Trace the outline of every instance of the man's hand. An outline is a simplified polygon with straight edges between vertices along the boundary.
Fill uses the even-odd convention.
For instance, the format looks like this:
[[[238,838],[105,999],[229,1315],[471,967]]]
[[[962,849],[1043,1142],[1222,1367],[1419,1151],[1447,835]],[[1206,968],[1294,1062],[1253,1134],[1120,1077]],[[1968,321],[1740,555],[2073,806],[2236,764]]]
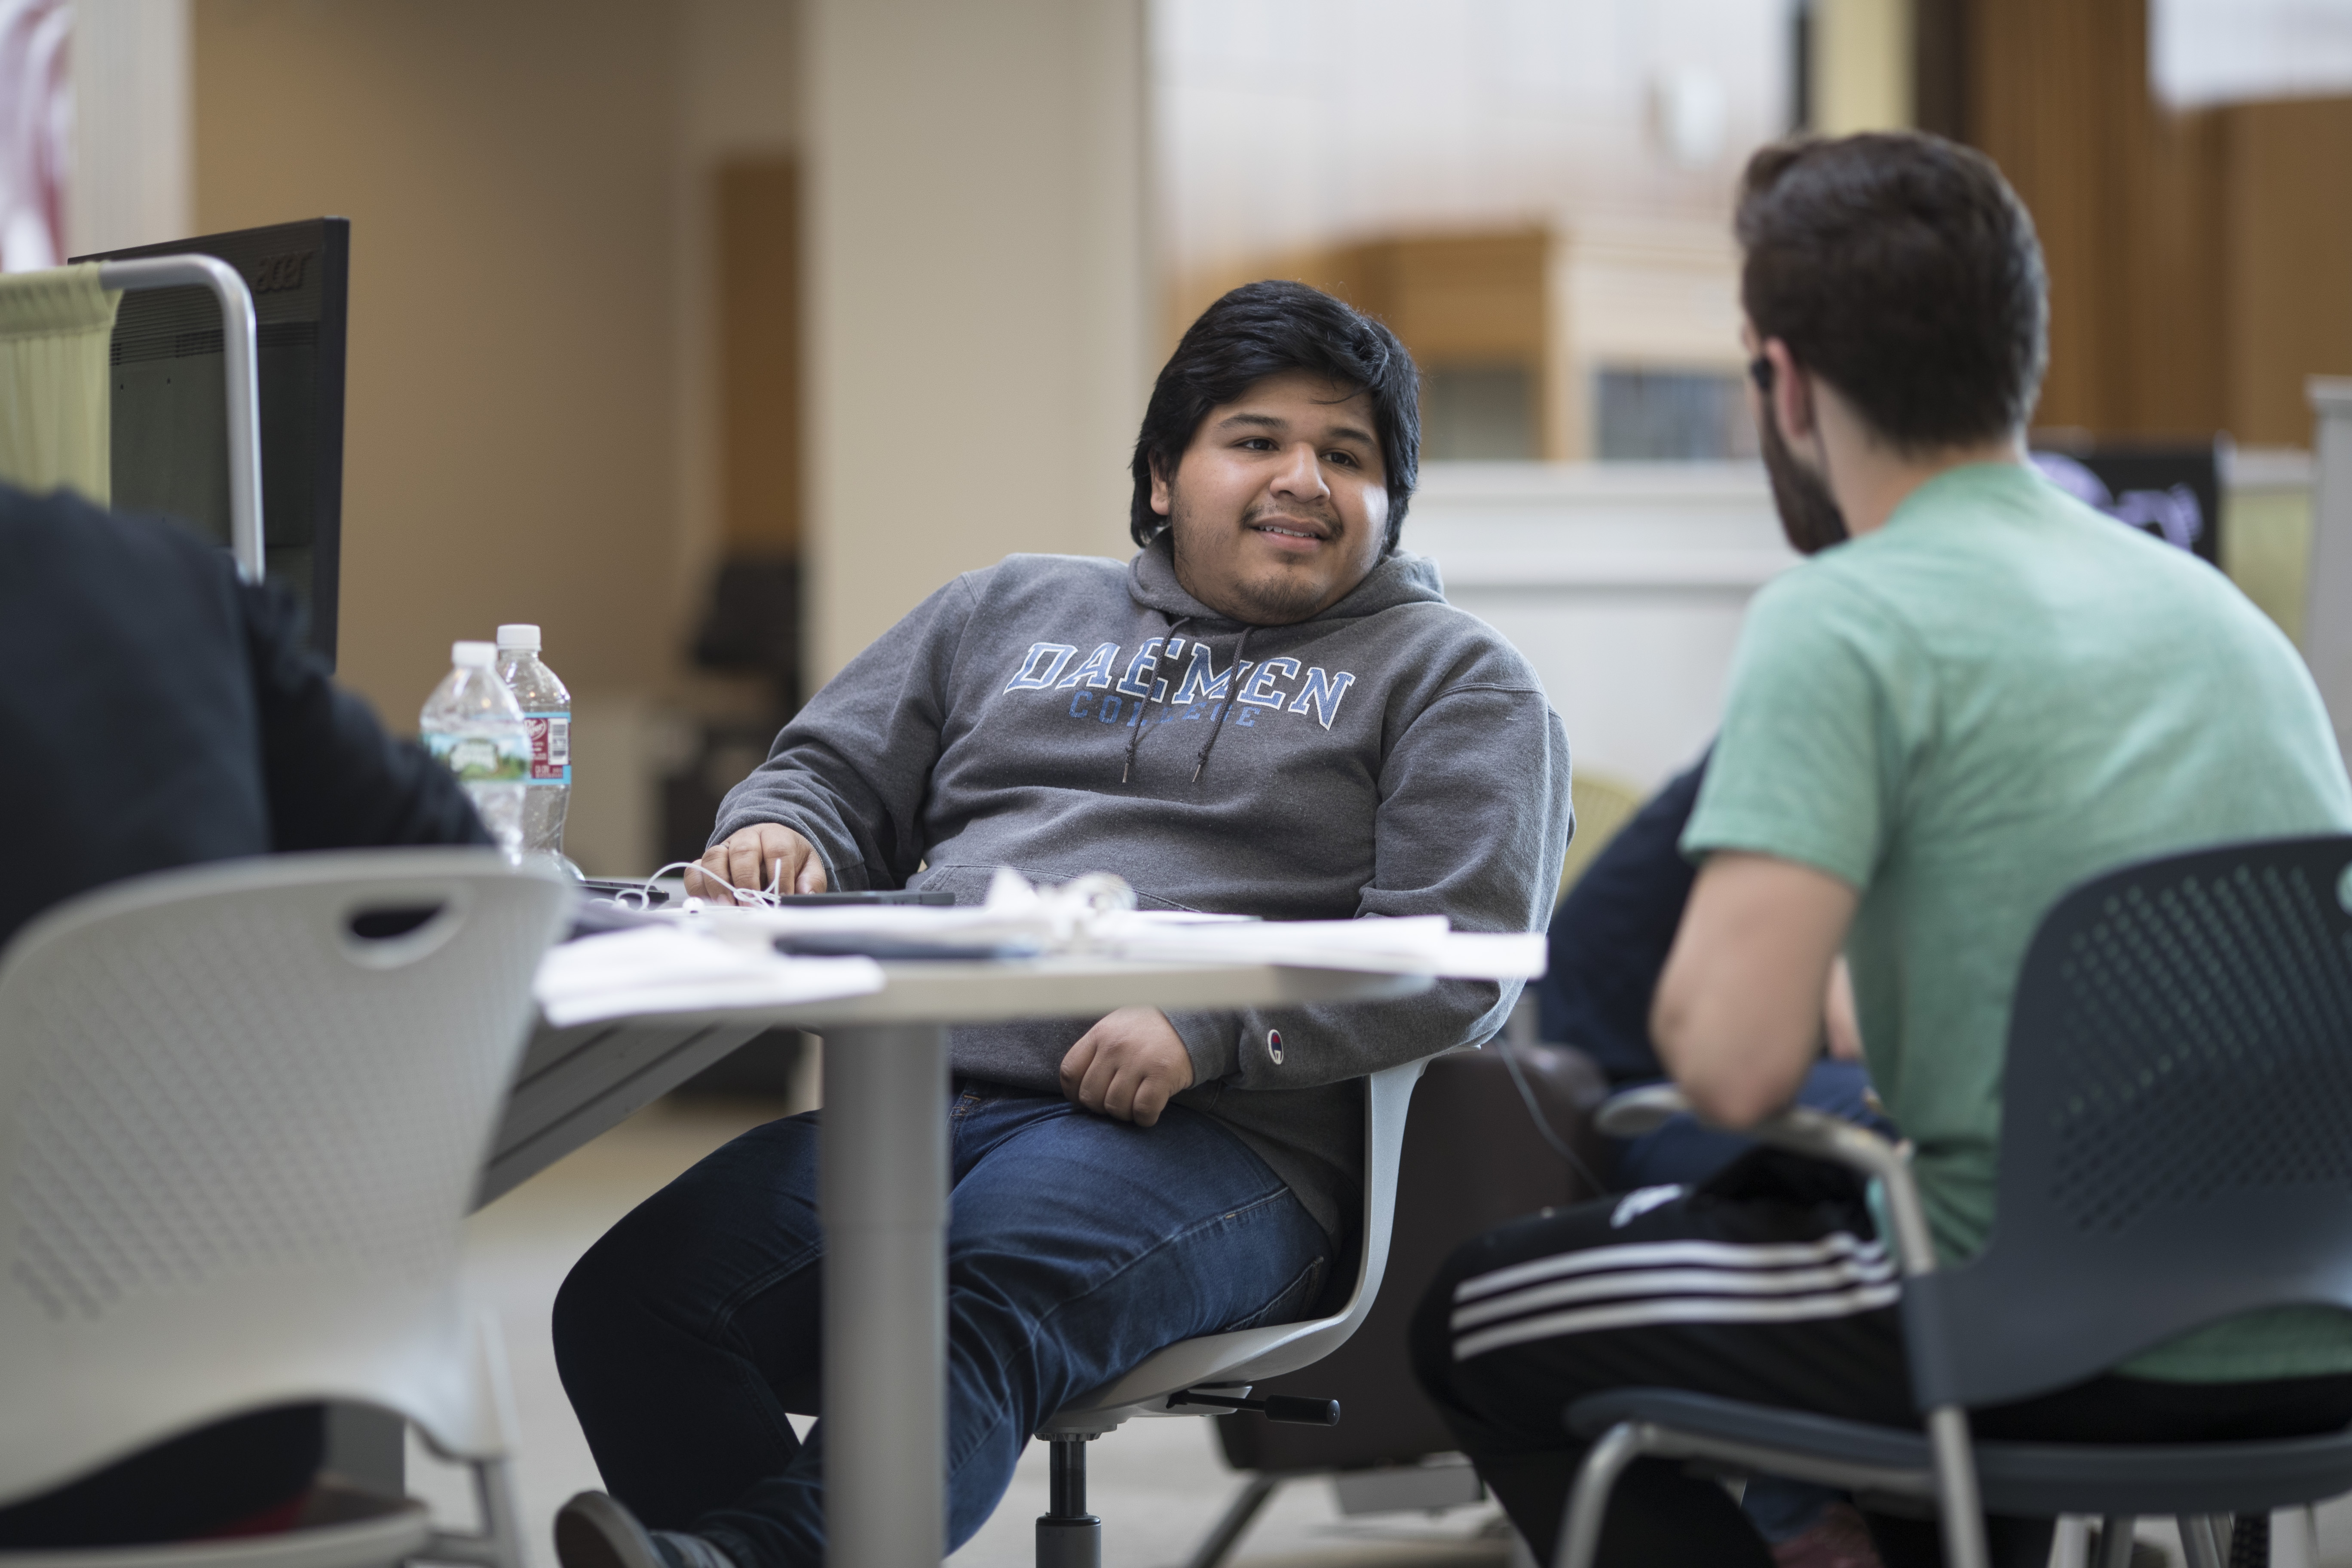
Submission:
[[[1832,965],[1824,1003],[1824,1027],[1827,1055],[1833,1059],[1860,1062],[1865,1058],[1850,973],[1845,957],[1841,953]]]
[[[788,893],[821,893],[828,889],[824,860],[807,840],[794,830],[778,824],[758,824],[740,829],[705,853],[685,879],[688,894],[732,903],[734,888],[766,889],[774,885]]]
[[[1162,1012],[1155,1008],[1128,1007],[1108,1014],[1072,1047],[1060,1066],[1060,1081],[1065,1096],[1088,1110],[1145,1127],[1153,1126],[1170,1100],[1193,1083],[1193,1067],[1184,1042]]]

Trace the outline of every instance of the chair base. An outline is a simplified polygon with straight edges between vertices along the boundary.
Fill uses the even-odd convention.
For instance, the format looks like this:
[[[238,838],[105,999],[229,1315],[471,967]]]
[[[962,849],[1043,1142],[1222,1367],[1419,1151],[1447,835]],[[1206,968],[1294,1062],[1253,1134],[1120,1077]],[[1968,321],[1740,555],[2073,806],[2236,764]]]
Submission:
[[[1279,1487],[1297,1476],[1282,1473],[1258,1473],[1250,1479],[1188,1561],[1186,1568],[1221,1568]]]
[[[1987,1511],[2030,1516],[2083,1514],[2159,1517],[2241,1514],[2298,1507],[2352,1490],[2352,1432],[2219,1444],[2078,1445],[1981,1440],[1972,1446],[1982,1503]],[[1790,1476],[1884,1499],[1932,1499],[1934,1466],[1927,1439],[1917,1433],[1666,1389],[1623,1389],[1579,1400],[1568,1415],[1576,1434],[1593,1439],[1622,1422],[1643,1426],[1655,1434],[1643,1452]]]
[[[1097,1516],[1087,1515],[1070,1519],[1040,1516],[1036,1521],[1035,1568],[1101,1568],[1101,1521]]]
[[[1087,1511],[1087,1446],[1096,1434],[1051,1432],[1045,1434],[1050,1445],[1050,1485],[1049,1511],[1036,1520],[1034,1560],[1037,1568],[1101,1568],[1101,1520]]]
[[[1402,1464],[1335,1469],[1305,1469],[1254,1472],[1189,1558],[1184,1568],[1222,1568],[1276,1492],[1286,1484],[1328,1479],[1342,1515],[1434,1511],[1480,1501],[1487,1495],[1475,1470],[1465,1462],[1457,1466],[1431,1467]],[[1518,1542],[1515,1530],[1509,1539]]]
[[[1221,1384],[1214,1394],[1182,1389],[1151,1402],[1159,1408],[1061,1411],[1040,1425],[1034,1435],[1051,1444],[1049,1511],[1036,1519],[1035,1568],[1100,1568],[1101,1521],[1086,1511],[1086,1444],[1120,1426],[1130,1415],[1189,1415],[1237,1407],[1253,1408],[1271,1417],[1328,1426],[1339,1418],[1338,1402],[1300,1399],[1250,1402],[1248,1384]],[[1192,1568],[1217,1568],[1280,1481],[1261,1477],[1252,1481],[1192,1559]]]
[[[2085,1513],[2105,1515],[2100,1568],[2121,1568],[2127,1560],[2135,1515],[2170,1517],[2178,1522],[2189,1568],[2232,1568],[2269,1557],[2268,1512],[2282,1508],[2303,1509],[2352,1489],[2352,1434],[2209,1445],[2094,1446],[1969,1441],[1964,1425],[1957,1432],[1958,1461],[1939,1433],[1936,1442],[1916,1433],[1668,1389],[1626,1389],[1580,1399],[1567,1413],[1570,1430],[1595,1439],[1576,1476],[1553,1568],[1590,1568],[1615,1480],[1636,1457],[1680,1460],[1710,1474],[1776,1474],[1848,1489],[1864,1508],[1933,1500],[1945,1526],[1947,1560],[1981,1564],[1980,1511],[2042,1518]],[[1984,1487],[1955,1490],[1946,1484],[1955,1468]]]

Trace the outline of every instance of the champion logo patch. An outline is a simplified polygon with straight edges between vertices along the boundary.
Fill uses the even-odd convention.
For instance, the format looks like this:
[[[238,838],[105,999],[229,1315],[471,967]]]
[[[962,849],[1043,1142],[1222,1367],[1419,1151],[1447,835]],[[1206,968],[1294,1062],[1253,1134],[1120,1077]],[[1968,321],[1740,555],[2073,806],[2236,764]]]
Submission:
[[[1266,1048],[1274,1065],[1281,1065],[1284,1059],[1283,1044],[1282,1037],[1278,1030],[1268,1029],[1265,1038]]]

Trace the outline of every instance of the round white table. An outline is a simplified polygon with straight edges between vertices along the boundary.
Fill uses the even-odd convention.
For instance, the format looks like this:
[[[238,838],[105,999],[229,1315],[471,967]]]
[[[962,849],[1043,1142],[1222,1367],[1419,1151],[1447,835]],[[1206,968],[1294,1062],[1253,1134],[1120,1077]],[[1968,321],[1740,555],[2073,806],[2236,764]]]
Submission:
[[[553,1047],[533,1046],[515,1095],[530,1125],[502,1138],[485,1183],[493,1196],[766,1026],[795,1026],[824,1037],[821,1206],[825,1234],[824,1415],[825,1425],[828,1561],[840,1568],[936,1568],[945,1555],[946,1250],[950,1026],[1037,1018],[1095,1018],[1129,1005],[1200,1010],[1398,998],[1426,990],[1428,976],[1260,965],[1183,964],[1061,957],[984,962],[885,963],[886,986],[866,995],[773,1007],[636,1019],[637,1027],[544,1032]],[[660,1056],[644,1044],[649,1027],[675,1044]]]

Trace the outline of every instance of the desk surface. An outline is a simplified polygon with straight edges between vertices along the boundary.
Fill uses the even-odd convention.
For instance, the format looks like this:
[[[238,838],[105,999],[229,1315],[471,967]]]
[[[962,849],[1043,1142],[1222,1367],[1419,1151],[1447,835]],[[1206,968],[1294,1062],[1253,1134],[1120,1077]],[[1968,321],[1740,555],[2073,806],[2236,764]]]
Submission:
[[[734,1008],[705,1015],[667,1015],[672,1021],[759,1022],[764,1026],[793,1026],[821,1033],[826,1028],[907,1023],[976,1024],[1019,1019],[1098,1016],[1122,1005],[1214,1009],[1293,1005],[1333,1000],[1380,1000],[1418,994],[1432,984],[1427,976],[1255,964],[1176,963],[1075,956],[1001,961],[884,963],[885,988],[868,994],[771,1007]]]
[[[477,1194],[477,1206],[488,1203],[772,1026],[812,1030],[901,1023],[981,1023],[1020,1018],[1097,1017],[1119,1006],[1206,1007],[1285,1006],[1328,1001],[1376,1001],[1419,994],[1432,983],[1424,976],[1274,966],[1156,963],[1078,956],[994,962],[885,963],[885,989],[865,995],[775,1007],[637,1018],[556,1029],[541,1024],[525,1051]]]

